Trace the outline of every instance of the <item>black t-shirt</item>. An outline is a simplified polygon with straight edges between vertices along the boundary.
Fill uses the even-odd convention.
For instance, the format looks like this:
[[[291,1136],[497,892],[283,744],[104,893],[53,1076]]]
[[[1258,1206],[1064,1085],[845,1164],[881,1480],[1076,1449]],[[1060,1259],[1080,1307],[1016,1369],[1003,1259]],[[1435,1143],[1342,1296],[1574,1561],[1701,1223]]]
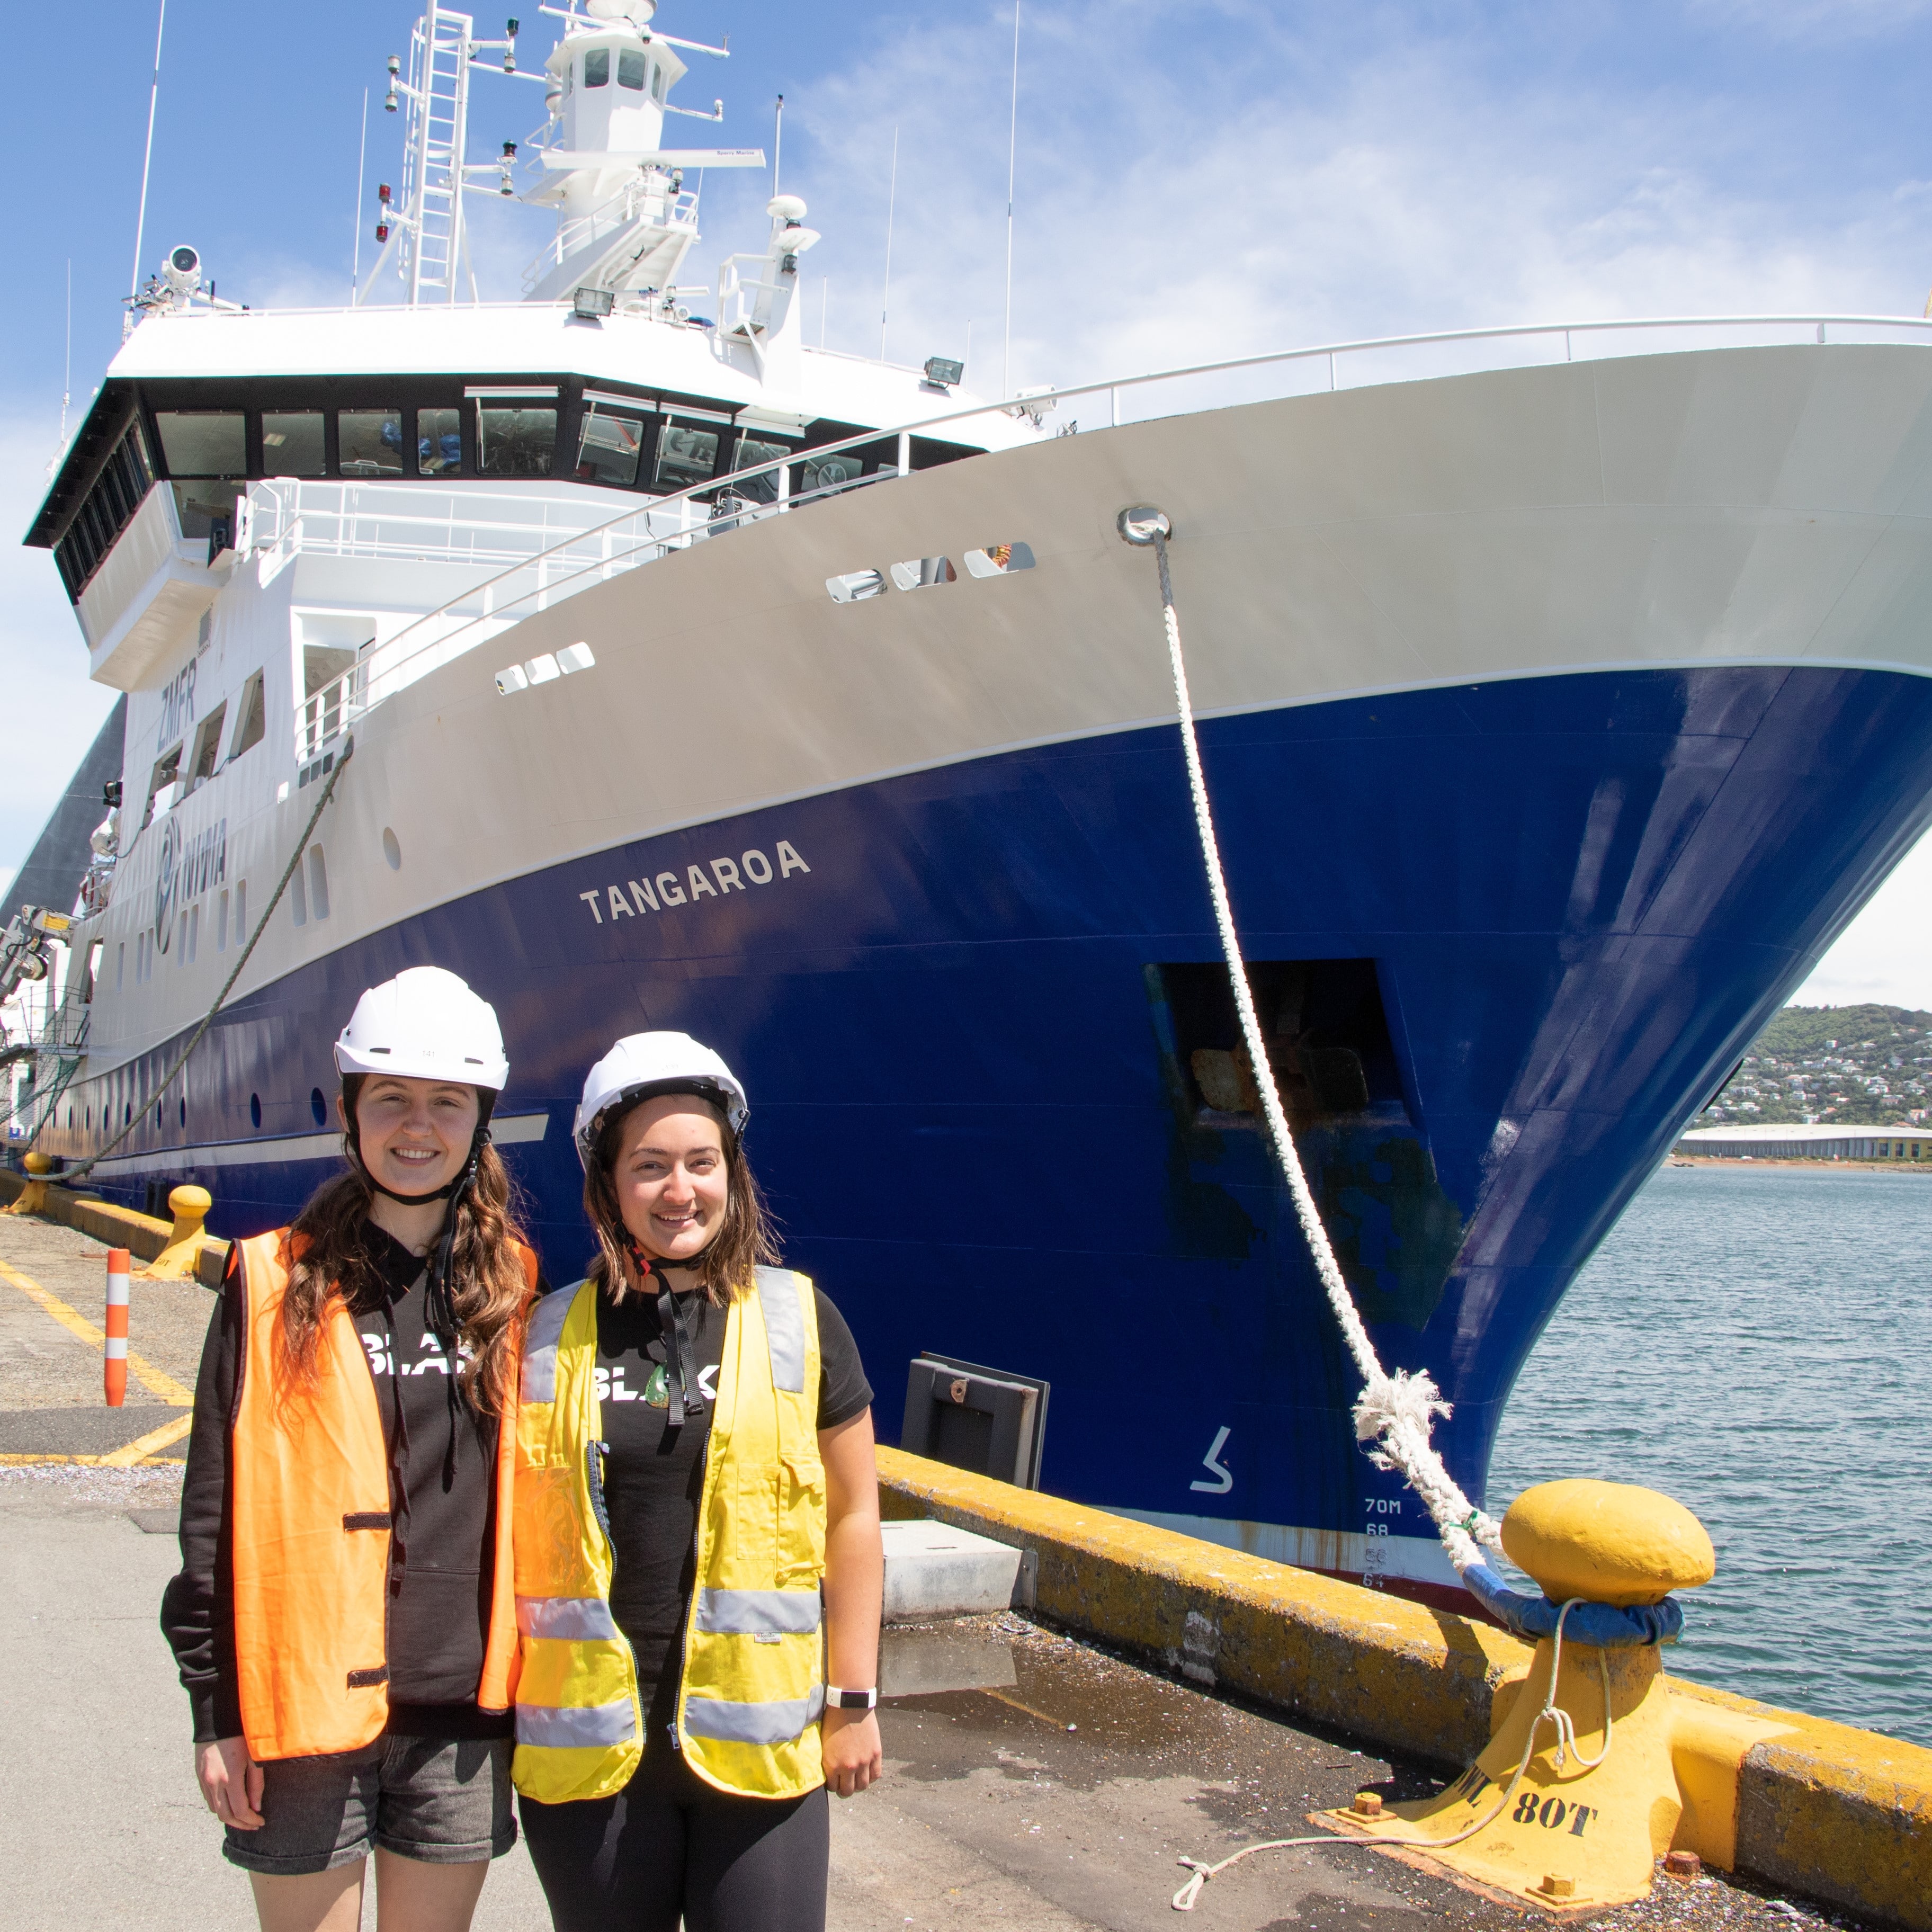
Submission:
[[[698,1387],[704,1398],[676,1431],[670,1430],[662,1376],[652,1386],[652,1372],[664,1364],[667,1354],[655,1297],[630,1294],[620,1306],[599,1296],[597,1385],[604,1443],[603,1487],[615,1557],[611,1602],[613,1616],[635,1653],[640,1690],[647,1703],[659,1678],[675,1682],[683,1624],[694,1576],[695,1540],[712,1410],[728,1318],[725,1310],[710,1306],[694,1294],[686,1299]],[[870,1406],[873,1395],[850,1330],[832,1302],[814,1288],[821,1361],[817,1426],[823,1431],[854,1419]]]
[[[496,1420],[476,1411],[453,1384],[458,1366],[426,1326],[426,1263],[371,1222],[365,1236],[382,1280],[381,1294],[350,1309],[369,1362],[386,1436],[394,1447],[392,1500],[398,1505],[392,1544],[388,1656],[392,1718],[398,1706],[467,1706],[472,1714],[488,1638],[494,1534]]]

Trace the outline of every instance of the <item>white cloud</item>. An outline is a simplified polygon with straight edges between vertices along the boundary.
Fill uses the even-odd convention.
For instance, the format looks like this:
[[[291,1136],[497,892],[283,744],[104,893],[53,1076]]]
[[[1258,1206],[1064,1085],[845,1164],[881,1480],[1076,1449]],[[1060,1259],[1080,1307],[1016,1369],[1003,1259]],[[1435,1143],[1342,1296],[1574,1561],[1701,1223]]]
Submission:
[[[1932,1010],[1932,836],[1915,846],[1793,997],[1795,1004],[1840,1005],[1870,1002]]]
[[[1238,73],[1178,72],[1173,22],[1144,8],[1084,4],[1025,17],[1016,254],[1015,382],[1071,381],[1341,337],[1527,320],[1820,308],[1917,313],[1932,258],[1932,214],[1920,184],[1795,181],[1754,165],[1757,143],[1776,154],[1776,128],[1760,106],[1699,92],[1685,81],[1497,73],[1495,40],[1395,33],[1324,43],[1297,16],[1255,10],[1241,26],[1252,56]],[[979,383],[996,383],[1005,258],[1006,44],[987,16],[938,23],[925,16],[815,88],[798,118],[814,145],[796,181],[827,238],[807,272],[832,274],[834,345],[875,352],[890,135],[901,132],[890,350],[902,360],[961,345],[971,315]]]
[[[97,733],[117,694],[88,681],[87,651],[49,551],[21,547],[14,533],[25,532],[46,488],[46,466],[57,441],[58,408],[50,417],[0,417],[0,672],[10,719],[28,722],[30,728],[9,731],[6,757],[0,760],[0,858],[17,867]]]

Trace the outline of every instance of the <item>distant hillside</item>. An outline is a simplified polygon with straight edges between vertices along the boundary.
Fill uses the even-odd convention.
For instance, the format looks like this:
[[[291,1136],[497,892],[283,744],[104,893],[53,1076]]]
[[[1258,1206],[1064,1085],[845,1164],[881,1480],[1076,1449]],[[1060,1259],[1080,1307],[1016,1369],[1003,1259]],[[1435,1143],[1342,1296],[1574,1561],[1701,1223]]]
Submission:
[[[1851,1006],[1786,1007],[1769,1022],[1731,1080],[1693,1125],[1784,1122],[1881,1126],[1924,1123],[1928,1107],[1928,1083],[1932,1083],[1932,1012],[1870,1004]]]

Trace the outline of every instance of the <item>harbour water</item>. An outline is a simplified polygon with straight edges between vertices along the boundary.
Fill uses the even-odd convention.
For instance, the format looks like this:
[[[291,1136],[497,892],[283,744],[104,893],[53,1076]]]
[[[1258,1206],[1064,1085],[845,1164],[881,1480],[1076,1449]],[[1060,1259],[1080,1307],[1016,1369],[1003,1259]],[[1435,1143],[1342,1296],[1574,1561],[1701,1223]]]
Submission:
[[[1705,1522],[1718,1552],[1715,1581],[1685,1595],[1686,1633],[1668,1662],[1678,1675],[1772,1702],[1932,1745],[1932,1600],[1926,1587],[1932,1532],[1932,1174],[1738,1166],[1663,1168],[1647,1184],[1560,1306],[1510,1399],[1492,1468],[1488,1506],[1498,1511],[1531,1482],[1570,1475],[1640,1482],[1677,1496]]]

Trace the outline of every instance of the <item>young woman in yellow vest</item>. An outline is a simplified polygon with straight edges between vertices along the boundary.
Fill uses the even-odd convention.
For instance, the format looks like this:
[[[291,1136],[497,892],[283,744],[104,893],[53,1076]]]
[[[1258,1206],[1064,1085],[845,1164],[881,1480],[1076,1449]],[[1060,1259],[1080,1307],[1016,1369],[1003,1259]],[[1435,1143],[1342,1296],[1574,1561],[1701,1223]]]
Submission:
[[[508,1174],[489,1142],[489,1116],[508,1072],[494,1012],[452,974],[424,967],[365,992],[335,1047],[349,1171],[324,1184],[290,1228],[236,1243],[200,1369],[182,1509],[182,1570],[167,1588],[162,1619],[194,1708],[196,1771],[205,1802],[226,1827],[224,1856],[249,1874],[264,1932],[349,1932],[359,1923],[366,1860],[374,1850],[380,1932],[464,1932],[491,1859],[515,1841],[508,1782],[516,1632],[510,1543],[514,1401],[524,1316],[541,1282],[512,1212]]]
[[[742,1147],[746,1093],[719,1056],[680,1033],[651,1033],[622,1040],[590,1074],[577,1118],[587,1208],[600,1247],[586,1281],[548,1296],[532,1314],[524,1344],[516,1469],[516,1590],[522,1642],[514,1772],[526,1838],[559,1932],[822,1932],[826,1909],[829,1789],[844,1797],[865,1788],[881,1771],[874,1692],[883,1577],[869,1389],[847,1324],[806,1277],[782,1270]]]

